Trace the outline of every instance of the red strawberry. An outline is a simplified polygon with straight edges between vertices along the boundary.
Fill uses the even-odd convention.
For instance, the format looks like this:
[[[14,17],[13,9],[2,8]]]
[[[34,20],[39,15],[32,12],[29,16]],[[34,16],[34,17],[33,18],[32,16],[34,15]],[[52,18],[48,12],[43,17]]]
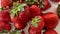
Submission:
[[[29,34],[41,34],[41,32],[40,31],[36,32],[38,31],[34,31],[30,29],[29,30]]]
[[[34,18],[36,16],[41,15],[41,11],[39,7],[35,5],[32,5],[30,8],[31,18]]]
[[[57,14],[59,17],[60,19],[60,4],[58,4],[57,13]]]
[[[14,23],[15,28],[20,29],[24,29],[25,28],[27,24],[23,23],[25,24],[19,23]]]
[[[41,31],[42,28],[43,30],[44,25],[44,21],[42,17],[41,16],[37,16],[33,18],[31,22],[30,28],[32,29],[30,30],[37,31]]]
[[[2,31],[7,32],[11,30],[11,25],[7,22],[0,21],[0,31],[4,32]]]
[[[10,20],[10,15],[8,11],[9,10],[3,10],[1,11],[0,12],[0,21],[5,21],[9,22]]]
[[[1,0],[1,5],[2,7],[11,6],[12,4],[13,3],[9,0]]]
[[[11,34],[25,34],[24,31],[20,30],[15,30],[11,32],[9,33]]]
[[[52,0],[50,1],[56,2],[60,2],[60,0]]]
[[[23,26],[26,25],[30,18],[29,19],[30,15],[29,8],[27,5],[23,4],[15,3],[15,1],[13,6],[14,8],[9,12],[11,12],[10,17],[11,15],[11,21],[18,24],[18,23],[22,26],[23,23]],[[20,29],[19,27],[18,29]],[[18,7],[18,8],[17,9],[17,7]]]
[[[43,33],[46,34],[58,34],[55,30],[51,29],[49,30],[47,30]]]
[[[39,6],[41,9],[42,10],[46,10],[51,7],[51,5],[48,0],[40,0],[39,5]]]
[[[45,26],[47,29],[51,29],[56,27],[58,23],[58,19],[59,21],[57,14],[55,14],[51,12],[47,12],[47,13],[43,15],[43,17],[45,21]]]

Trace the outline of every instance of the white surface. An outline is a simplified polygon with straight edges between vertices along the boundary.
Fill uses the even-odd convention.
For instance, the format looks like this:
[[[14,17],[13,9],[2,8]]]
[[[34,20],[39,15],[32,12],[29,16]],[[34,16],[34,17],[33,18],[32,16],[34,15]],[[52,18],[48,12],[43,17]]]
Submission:
[[[57,10],[58,3],[56,3],[49,1],[51,4],[51,8],[50,8],[42,13],[48,12],[52,12],[56,13],[56,8]],[[59,33],[57,34],[60,34],[60,21],[59,19],[59,24],[57,26],[55,30]],[[25,32],[25,34],[28,34],[29,24],[29,22],[27,26],[24,30]]]

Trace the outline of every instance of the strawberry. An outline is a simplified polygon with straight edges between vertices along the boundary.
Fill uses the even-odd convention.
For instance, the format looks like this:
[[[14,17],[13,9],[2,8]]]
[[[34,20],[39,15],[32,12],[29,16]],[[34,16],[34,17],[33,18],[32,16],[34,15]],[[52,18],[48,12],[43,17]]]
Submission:
[[[48,0],[40,0],[39,5],[39,6],[41,9],[42,10],[46,10],[51,7],[51,5]]]
[[[48,29],[52,29],[56,27],[58,23],[58,19],[59,21],[58,16],[58,15],[54,13],[50,12],[48,12],[44,14],[43,13],[43,17],[45,21],[45,27]]]
[[[26,25],[30,18],[30,14],[29,7],[25,4],[21,4],[14,2],[13,5],[14,9],[13,7],[11,11],[10,10],[11,21],[18,24],[18,23],[22,26],[23,23],[23,26]],[[19,27],[18,29],[20,29]]]
[[[51,30],[47,30],[43,33],[46,34],[59,34],[53,29],[49,29]]]
[[[50,1],[56,2],[60,2],[60,0],[52,0]]]
[[[60,19],[60,4],[58,4],[57,13],[57,14],[59,17]]]
[[[15,30],[11,32],[9,33],[11,34],[25,34],[24,31],[20,30]]]
[[[30,26],[31,30],[36,31],[41,31],[42,28],[43,30],[44,25],[44,21],[42,17],[40,16],[36,16],[32,19],[31,24]]]
[[[41,32],[40,31],[36,32],[38,31],[34,31],[30,29],[29,30],[29,34],[41,34]]]
[[[11,30],[11,26],[8,22],[2,21],[0,21],[0,31],[4,33],[5,32],[7,32]]]
[[[41,11],[39,7],[35,5],[33,5],[30,7],[30,11],[31,15],[30,14],[31,18],[34,18],[36,16],[41,15]]]
[[[5,21],[10,22],[10,15],[8,11],[9,10],[1,10],[0,13],[0,21]]]
[[[20,29],[24,29],[25,28],[27,24],[23,23],[25,24],[19,23],[14,23],[15,28]]]
[[[1,7],[11,6],[12,4],[13,3],[9,0],[1,0]]]

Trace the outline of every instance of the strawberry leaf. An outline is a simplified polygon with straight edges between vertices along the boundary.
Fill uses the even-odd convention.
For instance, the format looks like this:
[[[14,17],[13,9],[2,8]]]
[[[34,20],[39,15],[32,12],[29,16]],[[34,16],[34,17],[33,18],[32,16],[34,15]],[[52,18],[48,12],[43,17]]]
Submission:
[[[43,8],[44,7],[43,2],[45,0],[40,0],[39,5],[40,8]]]
[[[22,30],[15,30],[11,32],[9,33],[11,34],[21,34]]]
[[[37,17],[36,17],[32,19],[31,23],[34,27],[38,28],[38,24],[37,23],[41,20]]]
[[[38,3],[38,0],[25,0],[25,4],[26,3],[30,5],[35,4],[33,3]]]
[[[60,18],[60,4],[58,4],[58,15]]]
[[[13,7],[10,12],[10,15],[13,19],[16,14],[17,17],[18,13],[19,12],[23,12],[24,10],[24,6],[25,8],[26,4],[21,4],[14,2],[13,5]]]
[[[9,31],[2,29],[2,31],[0,31],[0,33],[7,33]]]
[[[0,8],[0,11],[4,9],[2,8]]]

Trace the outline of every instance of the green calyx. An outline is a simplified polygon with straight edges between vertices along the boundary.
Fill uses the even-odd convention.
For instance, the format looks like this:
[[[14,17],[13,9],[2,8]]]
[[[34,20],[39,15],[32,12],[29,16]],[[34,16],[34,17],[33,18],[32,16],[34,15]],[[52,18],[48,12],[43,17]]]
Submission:
[[[7,33],[9,31],[2,29],[2,31],[0,31],[0,33]]]
[[[11,32],[9,33],[11,34],[21,34],[22,30],[15,30]]]
[[[60,18],[60,4],[58,4],[58,15]]]
[[[35,4],[33,3],[38,3],[38,0],[25,0],[25,4],[26,3],[30,5]]]
[[[40,8],[43,8],[44,7],[43,2],[45,0],[40,0],[39,5]]]
[[[41,20],[37,17],[36,17],[34,18],[33,18],[31,22],[32,26],[36,27],[37,28],[38,28],[38,24],[37,23]]]
[[[0,8],[0,11],[4,9],[2,8]]]
[[[17,14],[19,11],[22,12],[24,11],[24,6],[25,8],[26,4],[21,4],[14,2],[13,5],[13,7],[11,11],[10,10],[10,15],[13,19],[15,15],[17,16],[19,14]]]

